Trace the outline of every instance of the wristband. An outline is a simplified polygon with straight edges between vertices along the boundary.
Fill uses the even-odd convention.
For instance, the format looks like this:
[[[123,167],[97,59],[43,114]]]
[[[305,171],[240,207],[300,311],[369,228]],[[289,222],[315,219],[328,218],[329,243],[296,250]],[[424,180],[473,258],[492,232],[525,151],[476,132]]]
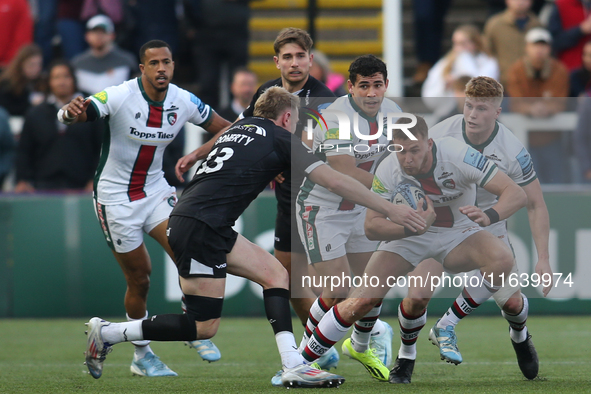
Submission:
[[[418,232],[413,232],[409,229],[406,227],[404,227],[404,233],[406,237],[412,236],[416,236],[419,235]]]
[[[492,208],[490,208],[484,211],[484,213],[488,216],[491,225],[498,222],[500,219],[498,212]]]
[[[61,108],[58,112],[57,116],[59,121],[64,124],[69,125],[73,123],[76,119],[76,117],[71,118],[67,116],[67,112],[62,109]]]

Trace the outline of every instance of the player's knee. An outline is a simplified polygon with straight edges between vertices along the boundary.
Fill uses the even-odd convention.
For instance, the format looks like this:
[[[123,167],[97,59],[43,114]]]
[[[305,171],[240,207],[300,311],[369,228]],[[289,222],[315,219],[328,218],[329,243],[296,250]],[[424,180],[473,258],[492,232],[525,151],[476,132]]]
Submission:
[[[492,252],[488,255],[489,261],[494,265],[495,269],[498,273],[502,272],[508,274],[512,270],[514,263],[514,258],[510,250],[505,248],[501,248],[503,249],[498,249]]]
[[[262,285],[264,289],[273,288],[282,288],[289,289],[289,275],[286,269],[281,265],[277,264],[274,269],[268,270],[266,274],[262,279]]]
[[[127,283],[129,288],[133,289],[134,292],[142,294],[147,294],[150,286],[150,278],[149,274],[136,274],[127,277]]]
[[[216,298],[184,294],[184,301],[187,315],[191,316],[195,321],[197,325],[197,335],[199,339],[207,339],[212,337],[216,334],[220,319],[223,305],[223,298]]]
[[[502,308],[503,311],[511,315],[516,315],[520,313],[523,307],[523,302],[522,298],[519,294],[517,297],[513,296],[507,299],[505,303]]]

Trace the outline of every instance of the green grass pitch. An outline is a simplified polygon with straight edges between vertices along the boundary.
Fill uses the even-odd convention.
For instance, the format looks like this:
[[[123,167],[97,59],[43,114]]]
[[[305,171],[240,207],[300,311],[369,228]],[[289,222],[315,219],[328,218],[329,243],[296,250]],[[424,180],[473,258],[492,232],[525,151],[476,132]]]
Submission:
[[[165,363],[180,375],[173,378],[147,378],[133,377],[129,370],[132,354],[131,344],[118,344],[107,358],[102,378],[98,380],[91,378],[83,365],[86,340],[83,319],[49,319],[45,320],[7,319],[0,320],[0,393],[260,393],[286,392],[284,388],[271,387],[270,378],[281,367],[270,325],[263,318],[251,319],[223,318],[220,329],[214,340],[222,352],[222,360],[210,364],[201,360],[195,351],[179,343],[152,343],[152,347]],[[346,382],[338,389],[337,393],[412,393],[445,392],[457,394],[464,393],[591,393],[591,317],[532,317],[527,321],[541,361],[539,380],[527,381],[520,374],[509,338],[507,324],[501,317],[481,317],[471,316],[463,320],[456,330],[465,363],[455,366],[439,361],[438,349],[428,342],[428,330],[436,320],[430,318],[419,339],[417,362],[411,385],[393,385],[372,380],[361,365],[352,360],[343,358],[336,372],[346,377]],[[395,330],[394,349],[398,350],[397,323],[395,317],[386,317]],[[297,342],[303,330],[295,322]]]

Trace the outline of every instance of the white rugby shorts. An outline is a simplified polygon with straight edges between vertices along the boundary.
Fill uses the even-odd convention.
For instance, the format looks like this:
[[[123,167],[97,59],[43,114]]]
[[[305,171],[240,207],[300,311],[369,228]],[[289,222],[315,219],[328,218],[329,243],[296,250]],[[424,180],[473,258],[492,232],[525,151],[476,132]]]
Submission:
[[[108,245],[117,253],[126,253],[136,249],[143,243],[143,232],[148,233],[161,223],[169,218],[169,216],[177,201],[176,190],[173,186],[167,186],[154,195],[138,200],[121,204],[111,205],[104,205],[97,202],[95,198],[93,201],[96,215]]]
[[[338,258],[344,256],[348,253],[362,253],[375,251],[378,243],[377,241],[371,241],[365,236],[364,225],[366,209],[361,207],[346,211],[316,206],[298,206],[299,211],[296,216],[298,232],[305,248],[309,264],[313,264]]]

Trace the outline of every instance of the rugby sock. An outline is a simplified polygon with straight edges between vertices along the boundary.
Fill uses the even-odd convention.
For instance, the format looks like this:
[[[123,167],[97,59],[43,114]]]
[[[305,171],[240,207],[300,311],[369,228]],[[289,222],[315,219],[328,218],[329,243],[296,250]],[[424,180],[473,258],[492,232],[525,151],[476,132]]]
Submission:
[[[266,316],[274,331],[276,342],[281,358],[283,367],[288,369],[304,363],[304,361],[297,348],[293,331],[290,306],[289,301],[289,290],[280,288],[271,288],[263,291],[264,301]]]
[[[111,323],[101,328],[101,334],[103,341],[112,345],[117,343],[143,339],[142,328],[142,320],[132,320],[134,321],[119,323]]]
[[[381,311],[382,302],[377,305],[361,319],[355,322],[353,332],[351,336],[351,345],[355,351],[363,353],[369,348],[370,338]]]
[[[416,344],[420,331],[426,323],[427,317],[427,312],[426,308],[419,316],[413,316],[406,313],[403,307],[403,303],[401,302],[398,308],[398,317],[400,328],[401,345],[399,350],[398,357],[406,359],[415,360],[416,358]]]
[[[145,340],[139,341],[134,340],[132,343],[135,348],[134,356],[136,360],[143,358],[149,352],[153,352],[149,346],[150,342],[149,340]],[[141,321],[148,318],[148,312],[147,310],[144,317],[140,319],[132,319],[126,312],[127,321],[133,321],[137,320]]]
[[[386,331],[386,328],[383,321],[382,320],[378,318],[375,323],[371,332],[371,338],[383,335]]]
[[[319,322],[325,315],[329,309],[324,302],[321,297],[318,297],[311,306],[308,319],[305,328],[302,340],[300,344],[299,351],[302,351],[308,342],[308,341],[312,335],[312,333],[317,326]]]
[[[477,273],[468,280],[461,294],[458,296],[453,304],[439,321],[436,326],[439,328],[445,328],[449,326],[455,327],[460,320],[471,313],[485,301],[491,297],[500,287],[491,285],[486,278],[484,278],[481,272],[477,270]],[[478,286],[470,286],[475,282],[477,282]],[[476,281],[470,280],[475,277],[479,280]]]
[[[523,306],[521,311],[517,315],[513,315],[509,314],[504,311],[501,311],[504,318],[509,322],[510,328],[510,336],[514,343],[521,343],[527,339],[527,331],[526,322],[528,315],[529,305],[527,297],[525,295],[521,294],[523,301]]]
[[[164,314],[153,316],[149,319],[142,321],[142,329],[143,337],[137,339],[147,339],[159,341],[192,341],[197,339],[197,330],[195,320],[193,316],[186,314]]]
[[[307,362],[311,363],[323,355],[337,342],[344,337],[351,326],[343,320],[338,311],[337,305],[331,308],[327,314],[320,321],[303,350],[302,355]]]

